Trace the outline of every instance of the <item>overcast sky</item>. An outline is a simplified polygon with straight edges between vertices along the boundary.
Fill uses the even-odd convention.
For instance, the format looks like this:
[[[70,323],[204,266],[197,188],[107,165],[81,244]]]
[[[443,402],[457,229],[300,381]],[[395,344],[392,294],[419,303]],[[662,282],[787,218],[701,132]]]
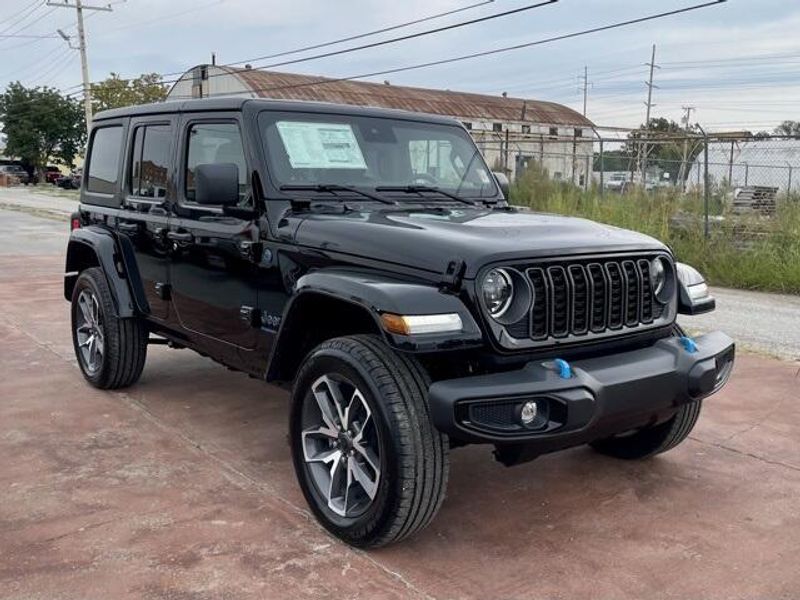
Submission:
[[[679,120],[684,105],[695,106],[692,119],[713,130],[770,129],[784,119],[800,119],[800,3],[792,0],[730,0],[724,4],[652,22],[483,58],[378,77],[399,84],[508,95],[560,102],[582,110],[579,76],[588,65],[590,82],[588,115],[596,124],[632,127],[644,121],[647,69],[652,43],[658,45],[654,115]],[[91,80],[102,79],[113,71],[129,77],[143,72],[173,73],[209,59],[214,50],[219,63],[240,61],[360,33],[476,3],[481,0],[132,0],[112,1],[114,11],[91,14],[87,21]],[[359,52],[281,67],[277,70],[333,76],[348,76],[537,40],[700,3],[689,0],[562,0],[550,6],[434,35]],[[52,85],[72,92],[80,82],[80,61],[61,39],[0,38],[0,86],[18,79],[27,85]],[[24,35],[51,34],[59,28],[74,36],[74,10],[35,5],[45,0],[3,0],[0,4],[0,32]],[[534,0],[498,0],[454,15],[340,46],[333,49],[427,29],[531,4]],[[16,24],[14,16],[30,6],[31,13]],[[276,61],[254,61],[256,66]]]

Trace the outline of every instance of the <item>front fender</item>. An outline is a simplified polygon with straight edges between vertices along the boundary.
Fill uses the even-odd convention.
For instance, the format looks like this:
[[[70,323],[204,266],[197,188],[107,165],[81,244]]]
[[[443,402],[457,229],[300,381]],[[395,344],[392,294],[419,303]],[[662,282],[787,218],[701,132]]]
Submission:
[[[118,316],[122,318],[132,317],[137,312],[148,313],[148,306],[143,294],[135,291],[142,291],[131,248],[117,239],[113,232],[97,226],[91,226],[72,230],[68,244],[64,288],[65,299],[70,300],[79,272],[91,266],[100,266],[107,280]]]
[[[400,279],[387,274],[351,269],[338,269],[334,268],[314,271],[303,276],[297,281],[295,299],[307,293],[320,293],[358,305],[369,312],[389,345],[405,352],[427,352],[477,347],[483,344],[482,333],[471,313],[458,296],[443,292],[433,285]],[[460,316],[463,326],[460,332],[403,336],[385,331],[380,324],[381,313],[392,313],[402,315],[422,315],[456,313]]]

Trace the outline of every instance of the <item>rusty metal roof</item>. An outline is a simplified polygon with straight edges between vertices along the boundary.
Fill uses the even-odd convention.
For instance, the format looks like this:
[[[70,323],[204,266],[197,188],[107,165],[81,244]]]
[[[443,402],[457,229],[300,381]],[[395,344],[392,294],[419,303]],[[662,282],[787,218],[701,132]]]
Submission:
[[[383,84],[359,81],[330,79],[318,76],[249,69],[222,68],[237,76],[259,97],[278,99],[316,101],[390,108],[456,117],[462,119],[483,119],[493,121],[504,121],[527,122],[539,124],[593,127],[593,123],[575,110],[556,103],[517,98]]]

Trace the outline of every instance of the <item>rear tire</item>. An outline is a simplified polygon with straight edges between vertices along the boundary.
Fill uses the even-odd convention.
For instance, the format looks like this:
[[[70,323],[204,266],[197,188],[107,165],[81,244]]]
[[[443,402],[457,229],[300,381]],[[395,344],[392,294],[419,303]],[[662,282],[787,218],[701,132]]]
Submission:
[[[359,547],[377,547],[398,541],[426,527],[436,514],[444,498],[448,476],[448,438],[433,427],[427,404],[428,379],[420,365],[411,358],[395,353],[375,335],[360,335],[329,340],[319,345],[306,358],[294,383],[290,421],[290,436],[293,461],[300,486],[311,509],[324,527],[346,543]]]
[[[72,295],[71,316],[73,345],[79,366],[86,380],[95,387],[102,389],[117,389],[129,386],[138,380],[145,364],[148,338],[147,328],[141,320],[135,317],[122,319],[117,317],[110,289],[101,268],[94,267],[83,271],[77,279]]]
[[[685,440],[693,429],[698,419],[702,406],[702,400],[697,400],[683,405],[673,417],[666,422],[640,430],[632,434],[617,436],[594,442],[590,444],[595,450],[603,454],[618,458],[631,460],[647,458],[670,450]]]

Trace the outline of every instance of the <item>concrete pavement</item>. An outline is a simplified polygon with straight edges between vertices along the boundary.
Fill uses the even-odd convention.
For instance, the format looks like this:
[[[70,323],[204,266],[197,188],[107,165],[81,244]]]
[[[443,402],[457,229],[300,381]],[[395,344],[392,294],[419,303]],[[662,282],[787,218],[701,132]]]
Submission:
[[[649,462],[619,462],[580,447],[507,470],[492,460],[486,446],[454,450],[448,498],[432,527],[408,542],[372,553],[353,551],[328,536],[310,517],[294,479],[286,440],[287,394],[218,366],[190,352],[152,347],[141,383],[124,392],[102,392],[85,385],[74,362],[68,328],[68,306],[61,296],[65,222],[47,221],[19,212],[1,213],[0,258],[0,598],[347,598],[795,598],[800,585],[800,406],[798,363],[741,354],[730,386],[706,405],[699,424],[686,444]],[[39,236],[38,252],[29,252],[23,237]],[[32,229],[18,235],[13,219]]]

